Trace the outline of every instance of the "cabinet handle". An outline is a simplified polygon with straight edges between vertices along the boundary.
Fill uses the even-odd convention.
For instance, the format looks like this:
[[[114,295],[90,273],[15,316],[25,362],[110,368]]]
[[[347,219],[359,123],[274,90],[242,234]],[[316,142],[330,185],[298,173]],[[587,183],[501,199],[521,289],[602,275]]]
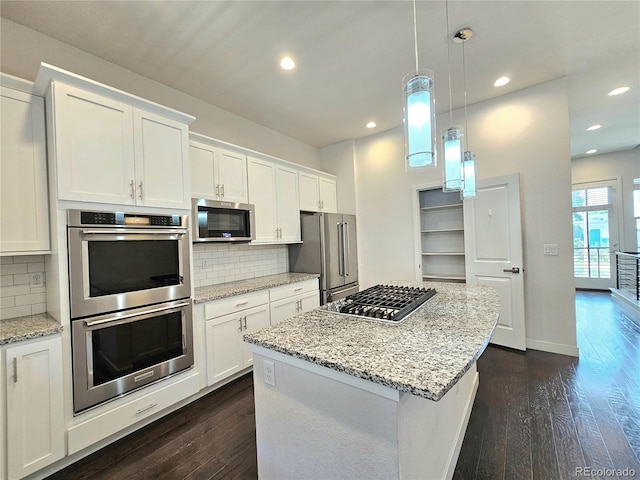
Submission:
[[[134,181],[133,178],[130,182],[130,198],[133,199],[135,198],[135,192]]]
[[[239,307],[245,305],[249,303],[249,301],[246,301],[238,303],[237,302],[236,307]]]
[[[239,331],[241,331],[242,333],[243,328],[242,321],[242,317],[240,317],[239,320]]]
[[[220,195],[220,188],[219,184],[216,184],[216,196],[219,197]]]
[[[324,202],[322,199],[320,203],[321,203],[321,207],[323,210],[324,206]]]
[[[224,184],[222,184],[221,189],[221,196],[223,199],[225,195],[224,190]]]
[[[303,287],[297,287],[299,288],[295,288],[294,291],[295,292],[303,290]]]
[[[17,357],[14,357],[13,365],[14,375],[14,383],[17,383],[18,381],[18,361]]]
[[[142,199],[143,199],[143,183],[141,180],[139,183],[139,198]]]
[[[141,408],[136,411],[136,415],[142,414],[143,413],[157,406],[157,403],[152,403],[145,407]]]
[[[321,209],[322,207],[321,201],[320,200],[316,203],[318,203],[318,208]]]
[[[247,319],[245,315],[244,320],[244,329],[247,330]]]

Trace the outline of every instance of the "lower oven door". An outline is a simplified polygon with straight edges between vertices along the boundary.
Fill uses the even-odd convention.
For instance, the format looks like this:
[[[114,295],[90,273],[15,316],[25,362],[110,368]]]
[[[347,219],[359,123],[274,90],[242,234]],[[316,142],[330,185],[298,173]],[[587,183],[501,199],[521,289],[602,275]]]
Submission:
[[[74,413],[78,413],[192,366],[194,362],[191,299],[187,299],[72,321]]]

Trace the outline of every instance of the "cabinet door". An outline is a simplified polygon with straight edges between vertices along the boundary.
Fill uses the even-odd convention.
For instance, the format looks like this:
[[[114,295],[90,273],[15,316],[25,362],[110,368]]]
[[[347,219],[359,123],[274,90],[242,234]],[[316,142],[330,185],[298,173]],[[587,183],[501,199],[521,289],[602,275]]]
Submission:
[[[190,168],[191,194],[192,198],[201,198],[217,200],[214,176],[214,148],[200,143],[191,142],[189,150]]]
[[[0,152],[0,251],[4,254],[22,252],[44,252],[50,249],[49,238],[45,123],[44,102],[43,98],[3,87],[0,91],[0,123],[1,127]]]
[[[335,180],[321,177],[319,179],[319,188],[320,202],[322,211],[332,213],[337,213],[337,189]]]
[[[190,209],[190,195],[188,153],[188,128],[185,124],[171,120],[165,117],[136,109],[134,113],[135,153],[136,200],[137,205],[186,209]]]
[[[255,242],[273,242],[277,240],[276,190],[276,182],[275,165],[270,162],[252,158],[248,158],[248,184],[249,202],[255,204],[255,227],[256,235]]]
[[[58,199],[67,200],[127,204],[135,204],[133,188],[135,179],[134,162],[133,109],[129,105],[56,82],[52,86],[54,94],[55,151],[57,166]]]
[[[270,324],[270,313],[268,304],[261,306],[246,310],[243,313],[243,325],[244,329],[243,334],[250,333],[269,326]],[[243,360],[243,367],[247,367],[253,365],[253,355],[248,346],[249,345],[242,340]]]
[[[235,373],[243,368],[243,347],[241,343],[241,334],[243,327],[241,313],[234,313],[205,322],[206,336],[205,342],[206,348],[207,374],[207,384],[212,385]]]
[[[245,203],[248,201],[247,192],[247,161],[246,156],[229,151],[223,150],[218,150],[217,161],[217,177],[216,182],[219,186],[220,198],[222,200],[234,202]]]
[[[300,294],[298,297],[300,302],[300,306],[301,308],[300,313],[304,313],[319,307],[320,305],[320,300],[319,291],[317,290],[315,291],[304,294]]]
[[[64,437],[64,409],[62,391],[62,360],[61,337],[55,336],[46,339],[13,346],[6,349],[7,439],[8,479],[22,478],[62,458],[65,454]]]
[[[299,194],[300,210],[307,211],[320,211],[320,206],[319,201],[320,195],[319,191],[318,176],[304,172],[299,172],[298,178],[299,180]]]
[[[276,171],[277,181],[277,210],[278,226],[280,230],[280,241],[285,242],[294,242],[300,240],[300,218],[298,190],[298,175],[296,170],[278,166]]]
[[[273,302],[270,303],[271,325],[275,325],[285,320],[294,316],[299,313],[298,301],[298,297],[294,296]]]

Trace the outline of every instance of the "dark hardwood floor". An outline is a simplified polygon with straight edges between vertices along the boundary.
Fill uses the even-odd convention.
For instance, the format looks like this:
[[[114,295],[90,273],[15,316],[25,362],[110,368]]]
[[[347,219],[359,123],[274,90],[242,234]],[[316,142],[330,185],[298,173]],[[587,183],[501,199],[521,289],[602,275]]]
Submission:
[[[580,359],[530,350],[525,354],[490,346],[479,360],[480,384],[454,476],[458,480],[495,479],[640,478],[640,329],[628,319],[610,299],[608,293],[578,292],[576,298],[578,344],[581,354]],[[252,380],[249,374],[201,399],[53,475],[50,479],[253,479],[257,478]],[[426,471],[424,479],[431,479]]]

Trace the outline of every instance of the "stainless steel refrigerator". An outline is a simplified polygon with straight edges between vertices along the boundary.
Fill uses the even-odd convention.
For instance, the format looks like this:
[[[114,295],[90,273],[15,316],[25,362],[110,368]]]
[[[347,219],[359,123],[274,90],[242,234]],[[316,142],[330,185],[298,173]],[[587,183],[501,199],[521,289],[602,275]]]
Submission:
[[[337,300],[359,290],[358,277],[356,219],[354,215],[326,213],[312,213],[302,212],[301,217],[301,230],[302,244],[294,244],[289,246],[289,265],[292,272],[320,274],[320,300],[321,304]]]

